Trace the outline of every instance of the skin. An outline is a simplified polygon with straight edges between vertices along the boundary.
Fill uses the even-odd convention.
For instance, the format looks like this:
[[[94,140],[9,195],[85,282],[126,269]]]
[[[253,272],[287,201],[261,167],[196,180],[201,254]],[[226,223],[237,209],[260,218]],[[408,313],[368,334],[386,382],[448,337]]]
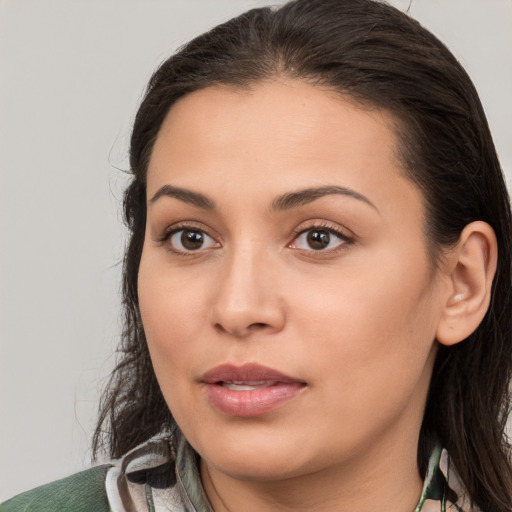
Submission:
[[[173,106],[161,129],[150,160],[147,179],[148,221],[139,274],[140,308],[155,371],[167,403],[184,434],[201,457],[201,473],[205,489],[215,511],[329,510],[378,510],[413,511],[420,496],[422,484],[416,461],[418,437],[436,350],[436,332],[452,287],[443,266],[434,271],[430,264],[424,232],[424,206],[421,192],[402,172],[396,149],[393,117],[384,111],[363,109],[344,97],[299,81],[276,80],[258,84],[250,90],[212,87],[190,94]],[[238,365],[255,362],[273,368],[306,383],[299,394],[265,415],[243,418],[223,414],[210,403],[200,376],[224,362]],[[345,187],[356,194],[331,194],[282,210],[271,209],[277,197],[300,190],[328,186]],[[151,200],[166,184],[202,194],[216,207],[212,210],[166,194]],[[199,249],[187,250],[180,244],[182,231],[164,240],[166,233],[186,227],[203,230],[205,243]],[[307,244],[307,234],[316,229],[341,232],[341,238],[331,232],[329,248],[315,251]]]

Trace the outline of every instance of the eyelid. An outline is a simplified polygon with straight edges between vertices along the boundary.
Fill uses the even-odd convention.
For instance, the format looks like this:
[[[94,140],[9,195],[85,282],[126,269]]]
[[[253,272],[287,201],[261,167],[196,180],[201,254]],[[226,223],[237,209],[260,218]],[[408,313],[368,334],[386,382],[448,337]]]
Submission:
[[[186,219],[173,222],[158,222],[153,229],[153,241],[162,241],[172,233],[182,229],[186,229],[202,231],[214,238],[218,238],[218,235],[207,225],[200,221]]]

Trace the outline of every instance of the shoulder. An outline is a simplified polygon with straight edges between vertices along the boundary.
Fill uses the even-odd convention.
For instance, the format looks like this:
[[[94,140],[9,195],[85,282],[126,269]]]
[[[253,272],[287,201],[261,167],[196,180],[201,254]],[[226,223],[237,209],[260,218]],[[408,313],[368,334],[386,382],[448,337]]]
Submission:
[[[178,433],[170,439],[170,433],[164,432],[134,448],[123,456],[109,464],[95,467],[23,493],[0,505],[0,512],[125,512],[139,510],[171,510],[175,512],[185,512],[189,510],[200,510],[206,512],[213,512],[203,491],[194,451]]]
[[[110,509],[105,489],[105,477],[111,465],[102,465],[77,473],[65,478],[36,488],[18,495],[4,503],[0,504],[0,512],[108,512]]]

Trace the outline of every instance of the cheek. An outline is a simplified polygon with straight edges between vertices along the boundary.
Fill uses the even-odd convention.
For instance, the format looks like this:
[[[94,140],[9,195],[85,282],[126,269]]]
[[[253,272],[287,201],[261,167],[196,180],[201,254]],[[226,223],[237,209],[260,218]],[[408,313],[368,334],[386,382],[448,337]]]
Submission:
[[[196,320],[204,314],[195,293],[190,286],[181,286],[179,279],[171,280],[158,268],[147,264],[143,258],[139,273],[139,300],[141,315],[149,351],[156,377],[167,404],[175,420],[181,425],[187,425],[187,418],[196,417],[201,413],[195,401],[190,399],[189,383],[192,377],[190,373],[197,358],[197,350],[191,340],[197,340],[200,336]]]
[[[419,308],[414,307],[388,286],[384,286],[380,289],[373,288],[371,296],[360,291],[342,299],[324,296],[321,307],[312,308],[311,304],[319,304],[312,295],[303,306],[313,320],[299,328],[304,345],[302,360],[307,360],[307,369],[311,385],[315,392],[315,401],[307,420],[314,423],[314,429],[320,436],[338,440],[338,447],[357,450],[379,438],[383,429],[401,422],[419,422],[423,414],[424,401],[428,390],[433,360],[433,335],[424,329],[427,323]],[[318,406],[330,414],[318,415]],[[315,417],[322,418],[317,422],[313,422]]]
[[[193,344],[189,341],[199,338],[197,318],[205,318],[204,304],[199,300],[197,286],[180,278],[180,273],[170,272],[160,260],[161,256],[148,251],[142,254],[138,280],[138,291],[140,311],[150,353],[156,374],[165,394],[166,382],[176,376],[187,368],[187,361],[193,357]]]
[[[142,254],[138,277],[138,291],[139,303],[145,331],[150,341],[160,342],[162,337],[167,338],[169,342],[180,332],[192,331],[197,328],[197,319],[205,315],[205,302],[207,298],[205,277],[198,271],[183,270],[178,266],[169,264],[169,257],[164,249],[145,246]],[[202,271],[202,274],[209,275],[207,271]]]
[[[371,267],[368,261],[358,273],[354,267],[345,272],[334,275],[321,286],[308,288],[308,294],[294,292],[297,330],[297,337],[305,343],[304,349],[309,355],[308,365],[323,378],[328,374],[335,383],[334,388],[338,394],[351,389],[346,395],[356,396],[355,390],[359,390],[362,397],[380,396],[384,386],[399,393],[407,394],[421,376],[433,347],[438,318],[434,297],[435,293],[426,261],[423,265],[421,255],[411,259],[415,264],[406,262],[394,254],[386,258],[382,255],[380,264]],[[368,268],[376,268],[371,273]]]

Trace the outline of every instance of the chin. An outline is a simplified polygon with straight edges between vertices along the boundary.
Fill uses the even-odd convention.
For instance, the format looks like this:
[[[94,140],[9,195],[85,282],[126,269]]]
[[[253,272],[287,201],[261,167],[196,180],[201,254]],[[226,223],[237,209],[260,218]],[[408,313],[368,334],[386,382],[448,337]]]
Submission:
[[[257,452],[252,453],[248,453],[244,451],[243,455],[234,453],[230,456],[217,457],[206,459],[201,459],[204,463],[222,473],[236,480],[245,480],[265,482],[266,481],[279,481],[298,476],[306,472],[307,464],[302,464],[298,461],[287,459],[279,454],[275,454],[272,458]]]
[[[283,433],[276,429],[272,432],[267,429],[263,432],[256,432],[252,428],[241,437],[240,433],[227,430],[224,436],[209,436],[208,440],[216,440],[212,442],[200,443],[194,447],[206,465],[237,480],[266,481],[279,481],[304,475],[312,471],[317,471],[330,463],[324,459],[330,459],[332,454],[320,454],[313,449],[315,443],[309,441],[302,436],[294,436],[292,432]]]

